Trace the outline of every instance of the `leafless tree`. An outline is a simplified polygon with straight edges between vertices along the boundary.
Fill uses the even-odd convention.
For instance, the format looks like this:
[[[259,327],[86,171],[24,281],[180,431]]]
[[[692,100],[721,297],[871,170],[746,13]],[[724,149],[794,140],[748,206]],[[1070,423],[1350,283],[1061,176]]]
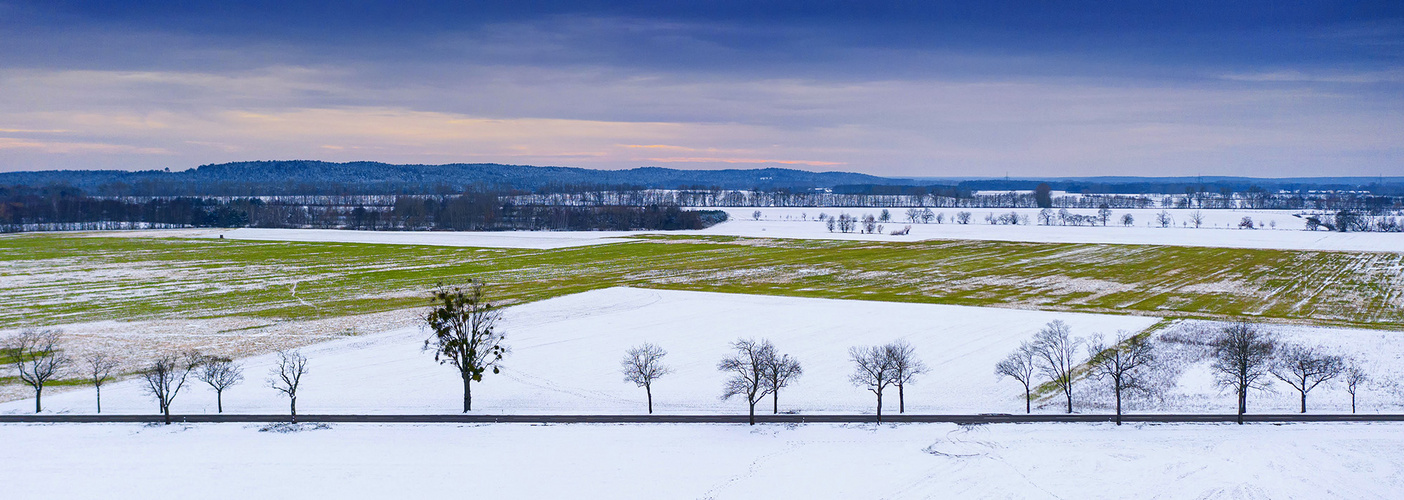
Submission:
[[[157,399],[160,410],[164,416],[166,425],[171,423],[170,412],[170,407],[174,399],[183,387],[190,373],[203,361],[203,357],[197,351],[187,351],[183,353],[163,355],[140,374],[146,384],[145,389],[153,397]]]
[[[1291,344],[1287,344],[1278,349],[1275,358],[1269,368],[1270,374],[1286,383],[1299,393],[1302,413],[1306,412],[1307,394],[1317,386],[1342,374],[1345,369],[1344,360],[1339,356],[1321,353],[1309,347]]]
[[[835,228],[836,223],[834,218],[826,218],[825,223],[826,227],[829,232],[833,232]]]
[[[290,398],[290,411],[292,422],[296,424],[296,399],[301,377],[307,373],[307,358],[295,350],[293,351],[277,351],[278,364],[270,370],[270,375],[268,382],[271,387]]]
[[[1190,213],[1189,218],[1191,223],[1193,223],[1195,228],[1200,228],[1204,222],[1205,218],[1203,212],[1199,210]]]
[[[898,340],[884,346],[885,354],[890,360],[893,372],[893,384],[899,389],[899,413],[904,413],[904,386],[913,382],[916,376],[927,373],[928,369],[924,363],[916,358],[913,347],[906,340]]]
[[[645,388],[648,402],[648,413],[652,413],[651,385],[657,379],[673,372],[670,368],[663,364],[662,359],[667,353],[663,348],[649,343],[644,344],[629,349],[621,363],[623,372],[626,381],[635,383],[637,386]]]
[[[1232,390],[1237,397],[1238,407],[1238,423],[1242,425],[1246,407],[1247,394],[1249,390],[1264,390],[1270,382],[1266,379],[1275,348],[1275,342],[1270,334],[1249,323],[1241,322],[1224,328],[1213,346],[1214,360],[1212,366],[1218,386]]]
[[[1134,225],[1134,219],[1133,215],[1129,213],[1125,213],[1120,219],[1121,225],[1128,227]]]
[[[841,233],[847,233],[852,232],[857,224],[857,220],[854,216],[847,214],[840,214],[837,219],[838,221],[837,225]]]
[[[1067,413],[1073,413],[1072,391],[1075,380],[1074,370],[1077,366],[1077,351],[1080,341],[1071,337],[1070,328],[1059,319],[1049,323],[1035,335],[1033,346],[1037,362],[1041,373],[1049,378],[1065,395],[1066,401]]]
[[[761,217],[762,215],[761,211],[757,210],[752,213],[752,215],[753,219],[758,221]]]
[[[862,232],[869,234],[873,234],[877,229],[877,219],[871,214],[865,214],[862,219]]]
[[[71,364],[71,360],[61,351],[62,333],[58,330],[41,330],[27,329],[9,339],[5,348],[5,353],[15,367],[21,382],[31,387],[35,393],[35,412],[39,413],[42,409],[41,400],[44,386],[56,377]]]
[[[971,212],[965,211],[961,211],[956,213],[955,218],[956,222],[960,224],[969,224],[971,216]]]
[[[928,224],[935,220],[939,223],[943,216],[939,217],[929,208],[924,208],[921,212],[920,218],[923,224]]]
[[[1356,399],[1357,393],[1360,387],[1368,383],[1370,379],[1368,374],[1360,364],[1354,360],[1349,360],[1342,377],[1347,391],[1351,397],[1351,403],[1352,413],[1356,413]]]
[[[904,213],[908,221],[909,222],[914,224],[919,222],[922,214],[921,211],[916,208],[910,208]]]
[[[1171,215],[1168,211],[1162,210],[1161,212],[1157,213],[1156,218],[1157,223],[1163,228],[1168,227],[1173,224],[1173,219]]]
[[[442,364],[450,364],[458,370],[463,383],[463,412],[471,411],[471,381],[481,381],[484,373],[490,369],[495,374],[500,372],[497,363],[510,351],[503,345],[504,335],[496,330],[496,324],[500,317],[500,311],[487,299],[484,291],[485,283],[480,280],[470,280],[467,288],[438,286],[430,300],[436,304],[425,317],[425,322],[433,332],[433,337],[425,341],[424,349],[434,351],[435,360]]]
[[[881,422],[882,401],[883,393],[888,386],[892,385],[895,377],[891,359],[883,346],[871,346],[867,347],[852,347],[849,351],[850,358],[855,366],[855,370],[849,379],[855,386],[865,388],[875,394],[877,399],[876,414],[876,422]]]
[[[1112,385],[1115,399],[1116,417],[1116,425],[1122,425],[1122,411],[1123,393],[1127,391],[1150,391],[1150,386],[1146,372],[1154,362],[1154,352],[1148,335],[1130,335],[1124,332],[1119,332],[1113,345],[1105,345],[1099,335],[1094,337],[1088,346],[1090,360],[1089,365],[1091,375],[1095,378],[1109,380]]]
[[[217,411],[222,414],[222,392],[228,388],[243,381],[242,367],[231,359],[226,357],[207,356],[196,371],[196,377],[217,392]]]
[[[1101,223],[1104,227],[1107,226],[1112,216],[1112,211],[1106,203],[1104,203],[1099,206],[1097,218]]]
[[[731,344],[735,354],[724,358],[718,363],[718,369],[731,375],[726,383],[721,399],[726,400],[734,396],[744,396],[748,402],[750,426],[755,424],[755,405],[771,392],[771,388],[766,379],[768,364],[774,356],[774,346],[768,341],[758,341],[751,339],[739,339]]]
[[[101,386],[107,381],[112,379],[113,372],[119,364],[117,360],[105,353],[95,353],[85,357],[85,374],[89,382],[92,383],[96,391],[96,407],[97,413],[101,413]]]
[[[778,414],[778,393],[780,389],[786,387],[789,383],[803,374],[803,370],[799,362],[787,354],[780,355],[772,349],[770,358],[766,360],[766,367],[765,376],[766,382],[769,387],[773,406],[773,414]]]
[[[1032,399],[1031,390],[1033,383],[1033,378],[1037,370],[1036,353],[1034,346],[1027,342],[1023,342],[1019,347],[996,365],[996,374],[1002,378],[1007,376],[1021,383],[1025,389],[1026,413],[1031,413],[1031,403]]]

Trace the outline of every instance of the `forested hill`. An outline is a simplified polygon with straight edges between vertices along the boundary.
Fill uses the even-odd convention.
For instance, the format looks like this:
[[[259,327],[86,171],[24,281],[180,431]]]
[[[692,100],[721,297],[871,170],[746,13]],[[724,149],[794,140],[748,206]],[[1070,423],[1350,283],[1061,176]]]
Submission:
[[[403,165],[372,162],[337,163],[317,161],[259,161],[206,165],[183,171],[144,171],[134,172],[109,170],[20,172],[0,173],[0,186],[72,186],[91,194],[153,196],[200,195],[368,194],[404,194],[460,192],[474,186],[495,190],[510,189],[529,191],[587,186],[662,188],[700,187],[729,189],[778,188],[801,189],[859,184],[882,185],[911,183],[905,179],[894,179],[845,172],[813,172],[777,168],[742,170],[682,170],[652,167],[618,170],[490,164]]]

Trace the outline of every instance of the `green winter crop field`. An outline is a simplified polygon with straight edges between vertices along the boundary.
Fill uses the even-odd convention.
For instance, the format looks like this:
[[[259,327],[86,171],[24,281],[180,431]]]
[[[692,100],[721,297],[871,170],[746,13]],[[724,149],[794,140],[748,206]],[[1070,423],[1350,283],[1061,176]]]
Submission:
[[[1088,244],[1055,244],[967,241],[900,243],[652,235],[629,242],[551,250],[494,249],[330,243],[298,243],[139,237],[94,237],[70,233],[13,235],[0,238],[0,329],[111,319],[141,320],[246,316],[277,320],[313,319],[393,310],[422,305],[427,290],[436,282],[457,283],[476,276],[489,281],[497,298],[516,302],[537,300],[596,288],[620,286],[853,299],[935,303],[1202,318],[1250,318],[1261,321],[1404,329],[1404,254]]]

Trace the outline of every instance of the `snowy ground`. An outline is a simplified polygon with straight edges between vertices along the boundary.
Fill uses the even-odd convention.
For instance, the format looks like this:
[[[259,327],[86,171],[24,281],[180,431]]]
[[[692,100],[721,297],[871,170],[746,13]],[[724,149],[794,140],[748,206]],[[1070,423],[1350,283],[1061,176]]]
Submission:
[[[1157,318],[936,305],[612,288],[536,302],[508,309],[501,325],[512,351],[499,373],[474,386],[475,412],[492,413],[624,414],[644,411],[644,392],[621,379],[618,362],[627,348],[649,340],[670,351],[666,361],[677,371],[658,381],[654,389],[656,410],[661,413],[745,413],[743,401],[718,401],[724,377],[714,366],[728,351],[728,343],[740,337],[766,337],[802,362],[806,373],[780,395],[780,410],[813,413],[871,413],[872,395],[847,383],[851,367],[846,354],[850,346],[884,343],[904,337],[933,370],[906,390],[908,412],[924,413],[1016,412],[1024,409],[1017,383],[997,380],[992,371],[996,362],[1054,318],[1069,323],[1075,336],[1145,330]],[[311,363],[297,404],[302,413],[455,413],[461,408],[461,384],[453,368],[437,365],[421,347],[426,334],[414,327],[350,337],[303,348]],[[1404,366],[1404,346],[1396,332],[1284,327],[1287,338],[1317,342],[1363,359],[1383,381],[1396,377],[1390,367]],[[1164,406],[1156,401],[1137,402],[1135,411],[1225,411],[1233,406],[1231,397],[1217,393],[1207,375],[1207,361],[1188,359]],[[247,381],[224,394],[225,410],[242,413],[283,413],[287,403],[264,383],[273,358],[267,355],[244,359]],[[156,407],[133,380],[108,385],[103,392],[105,412],[151,414]],[[214,392],[194,381],[174,402],[173,413],[214,413]],[[47,412],[91,413],[94,395],[89,388],[45,396]],[[1249,404],[1254,412],[1294,412],[1297,399],[1285,391],[1254,395]],[[1337,387],[1324,386],[1313,393],[1313,412],[1348,412],[1348,401]],[[1361,398],[1362,411],[1398,411],[1395,396],[1384,390],[1367,390]],[[1103,411],[1107,393],[1088,382],[1077,395],[1081,411]],[[32,412],[32,400],[0,404],[0,413]],[[896,397],[888,397],[885,411],[896,411]],[[1050,401],[1043,412],[1059,411],[1059,401]]]
[[[1404,424],[1192,425],[1020,424],[961,427],[949,424],[756,426],[730,425],[402,425],[339,424],[330,428],[292,433],[259,432],[257,425],[10,425],[0,425],[7,494],[14,498],[341,498],[448,498],[466,495],[491,498],[727,499],[1105,498],[1242,499],[1397,498],[1404,484]]]
[[[905,221],[905,208],[889,208],[893,221],[883,224],[883,234],[832,233],[816,217],[820,214],[879,215],[881,208],[825,208],[726,208],[731,220],[703,230],[671,231],[665,234],[888,241],[914,241],[946,239],[1062,243],[1135,244],[1269,249],[1404,252],[1404,233],[1340,233],[1324,231],[1304,231],[1304,221],[1287,211],[1203,210],[1204,226],[1195,229],[1189,221],[1192,210],[1167,209],[1174,221],[1171,228],[1152,227],[1159,209],[1113,210],[1113,222],[1107,227],[1037,226],[1038,209],[932,209],[946,217],[944,224],[912,224]],[[180,230],[118,231],[95,233],[104,236],[148,236],[224,238],[254,240],[364,243],[546,249],[610,243],[641,234],[663,234],[657,231],[625,232],[611,231],[420,232],[242,228],[221,230]],[[1027,217],[1032,225],[991,225],[984,221],[986,214],[1003,215],[1012,211]],[[1237,229],[1240,220],[1246,216],[1269,225],[1257,230]],[[955,224],[954,217],[959,210],[972,212],[971,224]],[[1132,214],[1136,224],[1126,228],[1117,221],[1126,213]],[[911,233],[902,237],[886,234],[911,224]],[[1071,213],[1095,216],[1096,209],[1073,209]],[[754,211],[763,213],[759,221],[753,217]]]

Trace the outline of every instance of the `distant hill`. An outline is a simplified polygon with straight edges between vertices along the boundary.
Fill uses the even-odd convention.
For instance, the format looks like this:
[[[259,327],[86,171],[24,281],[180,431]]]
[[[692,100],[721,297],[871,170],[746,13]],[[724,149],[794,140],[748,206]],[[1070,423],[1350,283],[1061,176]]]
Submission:
[[[401,165],[374,162],[340,163],[296,160],[292,161],[260,161],[205,165],[185,171],[117,171],[113,170],[0,172],[0,185],[22,185],[31,186],[68,185],[93,194],[128,195],[237,195],[306,194],[378,194],[458,192],[473,186],[533,191],[566,186],[626,186],[650,188],[715,187],[726,189],[807,189],[860,184],[885,185],[914,183],[909,179],[892,179],[863,174],[840,172],[811,172],[791,169],[769,168],[765,169],[685,170],[651,167],[622,170],[598,170],[579,168],[489,164]]]

